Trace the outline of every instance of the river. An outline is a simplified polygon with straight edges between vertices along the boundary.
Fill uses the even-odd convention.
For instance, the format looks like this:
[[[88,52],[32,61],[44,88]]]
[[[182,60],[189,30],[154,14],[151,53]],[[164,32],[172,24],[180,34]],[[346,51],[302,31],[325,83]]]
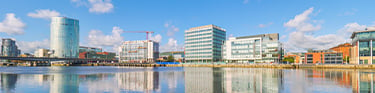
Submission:
[[[260,68],[219,68],[197,67],[133,67],[111,66],[75,66],[65,67],[53,66],[51,67],[0,67],[0,76],[1,82],[0,87],[1,93],[76,93],[127,93],[129,92],[134,93],[368,93],[374,91],[374,74],[375,70],[334,69],[282,69]]]

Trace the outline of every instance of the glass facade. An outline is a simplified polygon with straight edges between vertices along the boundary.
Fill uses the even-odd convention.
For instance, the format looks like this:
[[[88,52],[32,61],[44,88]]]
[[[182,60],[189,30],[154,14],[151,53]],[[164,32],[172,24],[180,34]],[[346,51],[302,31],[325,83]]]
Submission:
[[[278,39],[278,34],[276,33],[274,34],[266,34],[250,36],[238,37],[233,37],[228,40],[224,43],[223,52],[223,58],[225,62],[232,63],[262,63],[279,62],[281,58],[280,58],[282,54],[282,49],[281,44]]]
[[[202,26],[189,29],[190,30],[185,31],[185,58],[186,62],[216,62],[221,61],[222,57],[222,47],[226,37],[226,33],[225,30],[217,26],[213,25],[205,25],[207,26]]]
[[[51,24],[50,23],[51,28],[50,47],[53,52],[52,57],[65,58],[78,58],[79,54],[79,21],[75,19],[72,19],[64,17],[52,17]]]
[[[9,39],[2,39],[1,51],[1,55],[4,56],[15,57],[19,56],[21,52],[20,51],[17,46],[15,42],[15,40]]]

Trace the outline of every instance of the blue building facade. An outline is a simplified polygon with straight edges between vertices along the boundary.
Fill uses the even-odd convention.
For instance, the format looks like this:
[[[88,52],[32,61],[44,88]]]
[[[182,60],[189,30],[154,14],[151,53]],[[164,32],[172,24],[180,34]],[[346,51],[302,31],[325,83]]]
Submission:
[[[185,31],[185,62],[201,62],[205,63],[210,62],[215,62],[222,61],[222,50],[223,42],[225,41],[226,37],[226,30],[217,26],[213,25],[207,25],[205,26],[195,27]]]
[[[78,58],[79,54],[79,22],[78,20],[65,17],[52,17],[51,23],[50,26],[51,33],[50,42],[50,47],[53,52],[52,57],[65,58]]]

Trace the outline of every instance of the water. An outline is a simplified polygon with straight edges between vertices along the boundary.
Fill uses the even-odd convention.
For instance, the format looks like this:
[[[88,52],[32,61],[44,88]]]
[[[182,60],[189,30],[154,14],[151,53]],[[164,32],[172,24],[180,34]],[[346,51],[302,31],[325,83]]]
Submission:
[[[361,70],[339,69],[314,70],[312,69],[280,69],[258,68],[207,68],[201,67],[197,68],[193,67],[160,67],[156,68],[130,67],[101,66],[95,67],[84,66],[82,67],[0,67],[0,87],[1,93],[49,93],[76,93],[80,92],[99,93],[144,93],[142,92],[151,93],[225,93],[297,93],[368,93],[374,91],[374,74],[375,70]]]

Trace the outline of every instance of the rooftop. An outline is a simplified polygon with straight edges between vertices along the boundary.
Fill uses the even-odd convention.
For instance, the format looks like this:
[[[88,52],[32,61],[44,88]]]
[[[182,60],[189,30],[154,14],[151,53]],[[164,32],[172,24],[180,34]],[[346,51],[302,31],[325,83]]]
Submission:
[[[209,25],[201,26],[197,27],[193,27],[188,30],[189,31],[201,29],[211,28],[215,28],[223,31],[227,31],[226,30],[218,26],[211,24]]]
[[[352,39],[356,36],[354,35],[358,33],[369,32],[375,32],[375,27],[368,27],[363,31],[357,31],[353,32],[350,38]]]

